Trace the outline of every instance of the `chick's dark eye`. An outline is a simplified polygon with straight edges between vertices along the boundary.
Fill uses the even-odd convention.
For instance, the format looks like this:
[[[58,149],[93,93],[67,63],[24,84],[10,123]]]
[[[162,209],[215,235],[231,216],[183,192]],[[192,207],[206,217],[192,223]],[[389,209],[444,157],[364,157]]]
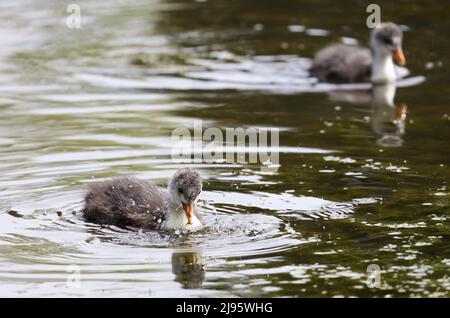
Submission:
[[[178,188],[178,191],[181,195],[183,192],[184,191],[180,188]]]
[[[392,39],[388,38],[384,38],[383,41],[385,44],[393,44],[393,43]]]

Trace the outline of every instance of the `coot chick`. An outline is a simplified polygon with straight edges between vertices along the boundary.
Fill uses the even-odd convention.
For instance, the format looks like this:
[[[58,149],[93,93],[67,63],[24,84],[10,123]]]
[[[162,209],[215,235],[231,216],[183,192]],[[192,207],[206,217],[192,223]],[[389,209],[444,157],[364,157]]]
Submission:
[[[384,23],[373,29],[370,40],[370,49],[358,46],[339,44],[335,44],[324,48],[317,53],[310,69],[310,74],[318,79],[322,82],[337,83],[346,83],[369,82],[377,84],[383,84],[396,81],[398,77],[394,65],[393,58],[401,65],[406,65],[406,60],[402,48],[403,32],[395,23]]]
[[[162,229],[201,229],[202,224],[197,214],[195,204],[202,190],[202,181],[198,172],[188,168],[177,170],[170,180],[166,191],[160,188],[154,183],[134,178],[122,177],[92,184],[85,198],[85,205],[82,212],[86,220],[94,223],[115,225],[121,227],[131,226],[140,228],[157,230]]]

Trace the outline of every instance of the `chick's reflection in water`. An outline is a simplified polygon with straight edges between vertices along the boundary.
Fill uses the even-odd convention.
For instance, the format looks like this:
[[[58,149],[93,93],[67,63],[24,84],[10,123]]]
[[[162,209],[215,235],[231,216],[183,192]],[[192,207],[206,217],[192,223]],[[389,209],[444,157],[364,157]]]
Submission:
[[[205,278],[205,274],[204,265],[201,256],[198,252],[194,251],[174,251],[172,254],[172,271],[175,276],[175,280],[181,284],[183,288],[188,289],[193,289],[202,288]]]
[[[356,104],[368,104],[372,105],[371,124],[373,132],[380,136],[377,140],[377,144],[384,147],[399,147],[403,145],[403,140],[401,137],[405,132],[405,125],[407,105],[403,103],[398,105],[394,103],[397,88],[394,82],[389,84],[379,84],[373,85],[371,90],[363,91],[334,91],[329,93],[330,99],[336,102],[342,102]]]
[[[395,84],[387,84],[385,85],[374,85],[372,91],[372,97],[371,102],[373,110],[373,114],[371,119],[373,131],[382,137],[377,140],[377,142],[380,146],[389,147],[397,147],[402,146],[404,140],[400,137],[405,133],[405,125],[407,106],[406,104],[395,105],[394,100],[396,92],[396,88]]]

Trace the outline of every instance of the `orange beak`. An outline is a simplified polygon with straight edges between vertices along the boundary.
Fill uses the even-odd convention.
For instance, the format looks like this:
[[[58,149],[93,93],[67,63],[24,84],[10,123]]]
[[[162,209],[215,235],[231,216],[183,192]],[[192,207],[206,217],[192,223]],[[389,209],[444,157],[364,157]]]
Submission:
[[[398,65],[404,66],[406,63],[406,59],[404,54],[401,48],[399,48],[395,50],[393,55],[395,60],[400,64]]]
[[[193,215],[194,205],[193,203],[187,204],[182,203],[183,209],[184,210],[188,221],[187,224],[192,224],[192,219]]]

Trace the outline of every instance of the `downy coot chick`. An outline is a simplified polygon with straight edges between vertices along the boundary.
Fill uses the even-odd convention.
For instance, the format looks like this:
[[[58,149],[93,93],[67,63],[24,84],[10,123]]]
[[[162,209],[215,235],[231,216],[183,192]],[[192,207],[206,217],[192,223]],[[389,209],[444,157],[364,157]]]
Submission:
[[[383,23],[378,27],[373,29],[370,40],[370,49],[352,45],[336,44],[326,47],[318,52],[315,57],[310,72],[311,75],[317,78],[322,82],[337,83],[346,83],[369,82],[376,84],[383,84],[396,81],[398,76],[395,69],[393,58],[401,65],[406,65],[406,60],[402,48],[403,32],[395,23]]]
[[[134,178],[121,177],[92,184],[85,198],[85,205],[82,212],[87,221],[95,223],[115,225],[121,227],[129,226],[154,230],[165,229],[198,229],[203,226],[197,214],[195,204],[202,190],[202,181],[198,172],[188,168],[177,170],[169,182],[167,190],[161,189],[154,183]]]

